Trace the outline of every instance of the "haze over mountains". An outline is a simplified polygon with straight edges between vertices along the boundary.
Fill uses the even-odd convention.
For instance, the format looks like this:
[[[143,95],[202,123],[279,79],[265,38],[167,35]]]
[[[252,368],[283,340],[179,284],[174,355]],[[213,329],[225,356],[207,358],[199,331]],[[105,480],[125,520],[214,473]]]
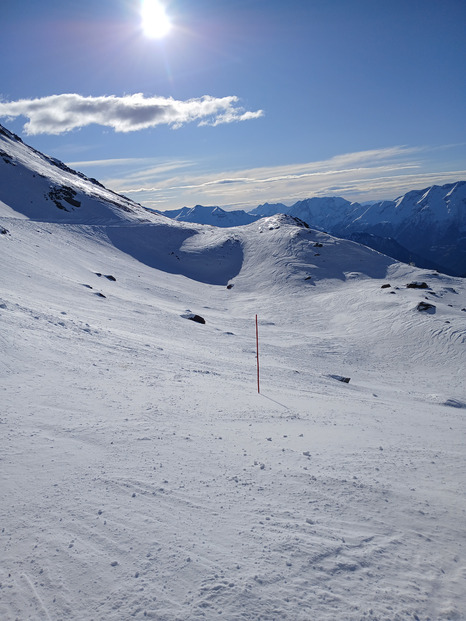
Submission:
[[[0,129],[0,392],[0,619],[120,620],[124,619],[268,621],[438,619],[466,619],[465,447],[466,280],[411,266],[357,243],[309,227],[291,215],[277,214],[232,229],[177,221],[150,211],[31,148],[4,128]],[[255,316],[259,325],[260,393],[257,384]]]
[[[205,207],[198,205],[193,208],[161,212],[180,221],[195,222],[217,226],[236,226],[246,224],[255,219],[280,213],[285,213],[301,219],[313,227],[341,237],[357,241],[404,262],[411,262],[418,266],[434,269],[456,276],[466,276],[466,181],[411,191],[393,201],[385,200],[362,205],[339,197],[316,197],[299,201],[288,207],[281,203],[260,205],[248,212],[240,211],[226,212],[218,207]]]

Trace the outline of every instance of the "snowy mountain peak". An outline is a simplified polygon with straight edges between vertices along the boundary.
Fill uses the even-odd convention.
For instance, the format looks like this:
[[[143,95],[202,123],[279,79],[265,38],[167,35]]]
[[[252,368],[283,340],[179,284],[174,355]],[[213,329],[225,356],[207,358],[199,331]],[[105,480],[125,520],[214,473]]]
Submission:
[[[416,215],[422,212],[428,212],[430,220],[438,222],[444,220],[458,219],[462,222],[466,222],[466,215],[464,206],[466,201],[466,181],[461,181],[456,183],[439,186],[435,185],[423,190],[417,190],[411,191],[400,197],[394,201],[396,213],[400,217],[406,218],[408,213],[411,214],[411,218],[415,219]]]
[[[259,216],[264,217],[274,215],[277,213],[287,213],[289,209],[286,205],[282,203],[278,203],[272,204],[266,202],[249,211],[250,214]]]
[[[192,208],[184,207],[180,210],[160,211],[161,214],[172,218],[179,221],[222,227],[231,227],[249,224],[260,218],[260,216],[254,216],[242,210],[230,211],[226,211],[217,206],[207,206],[197,205]]]

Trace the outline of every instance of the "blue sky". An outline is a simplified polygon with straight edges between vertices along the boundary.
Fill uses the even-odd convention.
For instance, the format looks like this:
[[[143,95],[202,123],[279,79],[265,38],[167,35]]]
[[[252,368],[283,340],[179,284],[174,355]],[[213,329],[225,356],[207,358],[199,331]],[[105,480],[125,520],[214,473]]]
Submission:
[[[0,66],[0,122],[20,135],[24,141],[149,207],[171,209],[199,204],[248,209],[265,202],[291,202],[315,195],[339,195],[352,200],[393,198],[409,190],[466,178],[466,36],[466,1],[457,0],[168,0],[163,4],[173,26],[167,36],[156,40],[145,35],[141,22],[141,0],[2,0],[2,62]]]

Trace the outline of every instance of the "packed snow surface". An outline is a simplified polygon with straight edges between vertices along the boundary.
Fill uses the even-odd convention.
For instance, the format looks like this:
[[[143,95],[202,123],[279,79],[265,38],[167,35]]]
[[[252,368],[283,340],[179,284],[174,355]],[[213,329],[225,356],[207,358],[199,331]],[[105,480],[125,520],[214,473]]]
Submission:
[[[0,472],[1,481],[0,614],[1,620],[212,620],[429,620],[466,618],[465,381],[466,290],[464,280],[410,267],[358,244],[306,228],[288,216],[275,216],[232,229],[185,225],[154,215],[148,223],[113,206],[106,223],[104,202],[97,222],[74,221],[76,214],[49,209],[47,219],[30,206],[12,205],[14,196],[3,204],[0,220],[1,287],[0,291],[1,355]],[[255,315],[259,324],[260,394],[257,390]],[[420,301],[432,306],[419,312]]]

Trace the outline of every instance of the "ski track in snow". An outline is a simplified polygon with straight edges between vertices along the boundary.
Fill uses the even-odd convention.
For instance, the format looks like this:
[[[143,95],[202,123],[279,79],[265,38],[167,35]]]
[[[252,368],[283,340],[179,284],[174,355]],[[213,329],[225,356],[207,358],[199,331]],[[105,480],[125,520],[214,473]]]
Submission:
[[[461,279],[431,277],[432,292],[405,289],[410,280],[428,279],[429,273],[395,263],[369,250],[271,218],[231,232],[242,246],[243,264],[231,290],[167,270],[162,272],[114,248],[105,227],[43,223],[3,218],[10,235],[2,242],[1,337],[1,511],[0,618],[5,619],[126,619],[331,620],[466,619],[464,358],[466,289]],[[262,394],[256,394],[254,314],[259,314]],[[435,299],[435,316],[416,312],[416,304],[426,297]],[[188,308],[206,318],[205,327],[180,317]],[[225,248],[206,234],[210,260]],[[334,380],[331,373],[351,377],[349,385]],[[202,253],[201,238],[191,242]]]

